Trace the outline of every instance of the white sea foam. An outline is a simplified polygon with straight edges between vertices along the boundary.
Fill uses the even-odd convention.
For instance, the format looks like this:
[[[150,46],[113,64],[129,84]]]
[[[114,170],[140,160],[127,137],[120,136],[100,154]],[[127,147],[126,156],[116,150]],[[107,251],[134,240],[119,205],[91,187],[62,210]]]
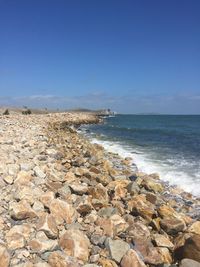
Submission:
[[[132,157],[133,161],[137,166],[139,170],[148,174],[153,173],[159,173],[162,180],[169,182],[170,185],[177,185],[184,190],[193,194],[193,195],[200,196],[200,186],[197,186],[197,180],[199,184],[200,178],[200,170],[192,177],[184,170],[184,166],[189,163],[184,161],[183,159],[179,159],[175,157],[174,159],[169,159],[168,162],[163,162],[158,159],[152,159],[151,154],[146,153],[143,151],[135,150],[133,153],[133,147],[132,147],[116,142],[100,140],[92,137],[91,142],[96,143],[103,145],[106,150],[110,152],[118,153],[122,158],[128,157]]]

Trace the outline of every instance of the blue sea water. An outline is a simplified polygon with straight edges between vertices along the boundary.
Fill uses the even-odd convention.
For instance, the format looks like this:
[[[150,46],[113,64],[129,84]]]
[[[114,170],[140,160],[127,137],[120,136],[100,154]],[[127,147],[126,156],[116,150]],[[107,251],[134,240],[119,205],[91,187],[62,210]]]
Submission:
[[[194,195],[200,196],[200,115],[118,115],[116,116],[105,119],[104,123],[100,125],[87,126],[87,134],[92,142],[100,143],[109,151],[117,153],[124,157],[128,156],[133,158],[133,162],[137,164],[139,170],[149,173],[158,172],[163,180],[170,182],[168,183],[178,185],[185,190],[194,194]]]

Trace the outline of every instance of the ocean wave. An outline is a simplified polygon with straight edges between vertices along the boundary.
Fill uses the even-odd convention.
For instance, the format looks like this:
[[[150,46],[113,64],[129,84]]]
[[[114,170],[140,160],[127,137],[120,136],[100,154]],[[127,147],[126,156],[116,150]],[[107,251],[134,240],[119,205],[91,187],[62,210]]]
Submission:
[[[196,185],[200,180],[200,167],[199,165],[194,174],[193,164],[182,158],[178,158],[176,157],[168,159],[165,161],[159,159],[159,155],[155,156],[146,152],[137,150],[131,146],[124,144],[120,142],[115,142],[93,138],[91,136],[91,143],[97,143],[103,145],[106,150],[110,152],[118,153],[121,157],[126,158],[124,157],[129,157],[133,159],[132,163],[136,164],[139,170],[148,174],[153,173],[159,173],[162,180],[169,182],[170,185],[176,185],[178,186],[187,192],[189,192],[196,196],[200,196],[200,187]],[[192,174],[189,172],[192,170]]]

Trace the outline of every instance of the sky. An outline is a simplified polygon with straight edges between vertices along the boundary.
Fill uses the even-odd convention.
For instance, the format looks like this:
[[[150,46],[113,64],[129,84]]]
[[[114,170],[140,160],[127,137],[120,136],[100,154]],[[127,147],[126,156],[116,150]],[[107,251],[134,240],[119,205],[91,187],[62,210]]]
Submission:
[[[94,109],[105,108],[110,108],[120,113],[151,113],[200,114],[200,0],[76,0],[0,0],[0,105],[8,106],[13,105],[46,108],[90,108]]]

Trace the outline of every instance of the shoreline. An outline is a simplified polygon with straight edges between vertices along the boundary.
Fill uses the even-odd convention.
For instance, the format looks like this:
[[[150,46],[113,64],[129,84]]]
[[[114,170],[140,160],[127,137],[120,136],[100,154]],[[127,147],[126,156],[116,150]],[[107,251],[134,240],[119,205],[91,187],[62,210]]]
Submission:
[[[0,227],[1,231],[0,256],[0,267],[14,266],[19,267],[56,267],[58,263],[62,267],[70,266],[115,267],[152,266],[178,264],[182,259],[187,258],[200,262],[200,229],[199,214],[195,214],[196,205],[199,206],[199,199],[195,198],[190,193],[181,192],[179,188],[165,188],[165,184],[159,178],[157,174],[148,174],[131,171],[131,158],[124,159],[117,155],[106,151],[102,146],[90,143],[88,139],[77,133],[76,128],[82,124],[89,123],[98,123],[99,119],[93,114],[77,113],[54,114],[22,116],[24,115],[4,116],[0,118],[0,130],[1,158],[0,162],[1,206]]]

